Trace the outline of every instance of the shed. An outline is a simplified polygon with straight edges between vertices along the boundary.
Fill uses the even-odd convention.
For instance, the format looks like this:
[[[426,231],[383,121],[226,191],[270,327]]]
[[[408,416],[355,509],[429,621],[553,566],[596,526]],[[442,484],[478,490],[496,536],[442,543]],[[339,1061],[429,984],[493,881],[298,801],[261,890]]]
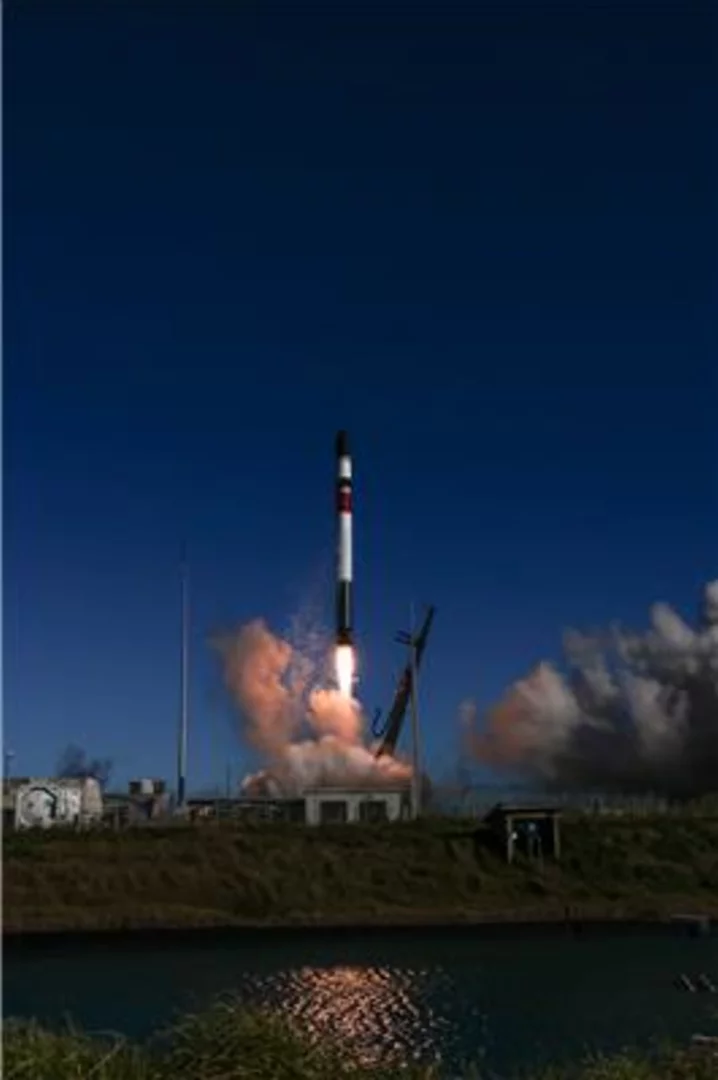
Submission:
[[[515,804],[506,805],[499,803],[486,815],[485,822],[489,826],[499,842],[508,863],[513,861],[515,853],[519,852],[530,858],[548,858],[559,859],[561,854],[560,833],[561,808],[554,806],[525,805]]]

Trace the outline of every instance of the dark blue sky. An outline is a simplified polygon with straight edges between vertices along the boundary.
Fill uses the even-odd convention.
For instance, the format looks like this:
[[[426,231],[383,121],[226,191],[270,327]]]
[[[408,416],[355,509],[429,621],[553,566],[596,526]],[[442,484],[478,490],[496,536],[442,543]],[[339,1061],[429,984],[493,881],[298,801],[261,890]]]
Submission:
[[[439,607],[422,693],[430,767],[441,772],[455,757],[457,704],[471,694],[486,703],[539,658],[559,655],[562,627],[643,620],[653,598],[669,599],[691,614],[703,580],[716,572],[715,256],[716,252],[715,59],[709,3],[463,5],[474,14],[410,14],[372,4],[348,14],[288,14],[287,5],[23,2],[5,12],[5,731],[20,773],[46,773],[70,739],[117,760],[117,775],[173,775],[178,691],[178,558],[186,536],[194,575],[192,784],[220,778],[228,755],[242,765],[207,640],[212,631],[261,614],[279,631],[304,604],[331,611],[334,431],[350,429],[356,469],[356,614],[368,707],[387,701],[400,657],[391,640],[413,598]]]

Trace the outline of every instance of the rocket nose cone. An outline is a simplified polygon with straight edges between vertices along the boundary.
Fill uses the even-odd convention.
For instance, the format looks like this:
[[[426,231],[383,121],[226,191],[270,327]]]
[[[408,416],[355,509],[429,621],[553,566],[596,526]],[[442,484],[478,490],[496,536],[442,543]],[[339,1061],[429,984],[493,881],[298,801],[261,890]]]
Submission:
[[[348,435],[346,431],[340,429],[336,436],[336,456],[338,457],[349,456],[349,446]]]

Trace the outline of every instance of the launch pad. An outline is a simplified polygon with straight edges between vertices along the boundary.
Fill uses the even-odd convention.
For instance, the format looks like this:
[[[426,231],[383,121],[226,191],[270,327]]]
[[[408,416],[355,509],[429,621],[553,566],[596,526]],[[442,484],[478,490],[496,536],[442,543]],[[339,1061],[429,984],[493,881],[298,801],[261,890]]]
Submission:
[[[408,656],[383,723],[381,710],[377,710],[368,732],[374,741],[368,745],[356,729],[361,707],[355,696],[355,629],[353,619],[353,466],[347,431],[338,431],[335,441],[336,527],[337,548],[335,590],[335,620],[333,640],[336,688],[316,688],[317,701],[310,701],[304,717],[315,730],[315,738],[279,746],[271,758],[275,765],[245,779],[242,790],[248,812],[283,816],[287,799],[305,798],[308,819],[324,820],[323,814],[337,813],[337,820],[363,820],[363,806],[368,797],[380,800],[369,813],[382,816],[389,790],[411,791],[410,816],[418,816],[423,798],[419,749],[417,691],[418,676],[436,610],[429,605],[419,628],[398,636],[396,640],[408,648]],[[412,720],[412,766],[395,758],[409,706]],[[405,798],[401,793],[386,812],[387,819],[397,819],[405,813]],[[335,799],[322,800],[322,809],[316,809],[311,791],[334,789]]]

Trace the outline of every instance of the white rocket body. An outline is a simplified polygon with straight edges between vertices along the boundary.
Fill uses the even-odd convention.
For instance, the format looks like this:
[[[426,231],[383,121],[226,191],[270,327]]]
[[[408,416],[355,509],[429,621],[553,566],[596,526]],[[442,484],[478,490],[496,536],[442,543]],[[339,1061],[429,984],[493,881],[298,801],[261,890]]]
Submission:
[[[340,430],[336,439],[337,497],[336,509],[337,517],[337,569],[336,592],[336,644],[341,645],[353,645],[352,608],[353,570],[353,538],[352,461],[346,432]]]

